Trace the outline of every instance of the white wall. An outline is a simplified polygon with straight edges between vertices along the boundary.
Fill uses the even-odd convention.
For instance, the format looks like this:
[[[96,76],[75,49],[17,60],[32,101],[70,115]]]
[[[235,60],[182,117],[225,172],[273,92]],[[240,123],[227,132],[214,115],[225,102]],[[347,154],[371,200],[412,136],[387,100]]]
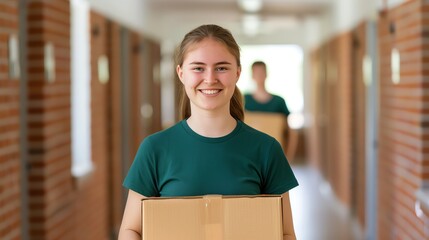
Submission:
[[[153,29],[150,24],[150,20],[152,16],[150,9],[149,0],[88,0],[90,5],[91,9],[104,15],[138,32],[143,33],[147,36],[157,38],[156,29]]]
[[[306,39],[312,39],[307,42],[307,47],[314,48],[332,37],[349,30],[353,28],[366,19],[376,19],[378,12],[378,8],[381,0],[332,0],[332,4],[329,10],[316,19],[310,19],[307,21],[306,32]]]
[[[90,64],[89,27],[89,7],[87,2],[83,0],[71,0],[71,74],[72,82],[71,89],[71,104],[72,152],[72,172],[73,176],[78,177],[83,176],[92,170],[91,135],[90,127],[91,125],[90,92],[90,77],[91,73]]]

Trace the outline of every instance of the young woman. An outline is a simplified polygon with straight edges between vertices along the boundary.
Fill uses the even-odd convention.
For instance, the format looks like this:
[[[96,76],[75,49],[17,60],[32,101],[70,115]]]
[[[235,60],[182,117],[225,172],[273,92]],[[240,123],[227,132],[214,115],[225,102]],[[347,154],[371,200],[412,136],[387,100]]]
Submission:
[[[119,235],[120,240],[141,239],[141,215],[140,206],[142,198],[157,196],[190,196],[211,194],[234,195],[273,194],[283,194],[284,239],[295,239],[288,191],[298,185],[297,181],[279,144],[275,139],[248,126],[242,122],[244,117],[242,97],[236,85],[241,71],[239,46],[229,31],[216,25],[203,25],[186,34],[176,55],[177,73],[184,89],[181,104],[182,121],[167,129],[145,138],[138,151],[124,183],[129,192]]]

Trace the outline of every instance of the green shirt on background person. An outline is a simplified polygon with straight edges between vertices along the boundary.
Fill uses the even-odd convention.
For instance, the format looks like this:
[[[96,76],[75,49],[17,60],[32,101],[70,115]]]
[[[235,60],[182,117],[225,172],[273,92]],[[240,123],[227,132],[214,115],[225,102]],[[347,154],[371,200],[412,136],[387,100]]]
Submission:
[[[250,94],[246,94],[244,95],[245,103],[245,109],[248,111],[263,112],[280,113],[286,116],[287,117],[290,113],[285,101],[282,97],[276,95],[272,95],[272,97],[269,101],[262,103],[254,99],[254,97]]]

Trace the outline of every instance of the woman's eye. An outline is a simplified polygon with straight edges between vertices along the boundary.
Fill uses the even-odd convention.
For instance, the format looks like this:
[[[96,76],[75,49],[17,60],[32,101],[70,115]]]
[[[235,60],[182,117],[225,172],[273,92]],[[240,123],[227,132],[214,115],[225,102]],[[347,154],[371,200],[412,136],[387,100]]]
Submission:
[[[225,71],[228,69],[225,67],[219,67],[215,70],[220,71]]]
[[[203,71],[203,68],[199,67],[195,67],[194,69],[193,67],[193,70],[199,72]]]

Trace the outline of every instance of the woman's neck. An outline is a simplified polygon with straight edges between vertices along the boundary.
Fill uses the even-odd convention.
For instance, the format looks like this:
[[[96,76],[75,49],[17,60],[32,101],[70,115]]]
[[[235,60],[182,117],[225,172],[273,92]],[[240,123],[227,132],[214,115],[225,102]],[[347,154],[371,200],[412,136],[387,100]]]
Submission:
[[[225,136],[232,132],[236,128],[237,122],[230,114],[224,115],[217,115],[198,113],[193,113],[187,120],[187,124],[192,130],[200,135],[207,137],[220,137]]]

